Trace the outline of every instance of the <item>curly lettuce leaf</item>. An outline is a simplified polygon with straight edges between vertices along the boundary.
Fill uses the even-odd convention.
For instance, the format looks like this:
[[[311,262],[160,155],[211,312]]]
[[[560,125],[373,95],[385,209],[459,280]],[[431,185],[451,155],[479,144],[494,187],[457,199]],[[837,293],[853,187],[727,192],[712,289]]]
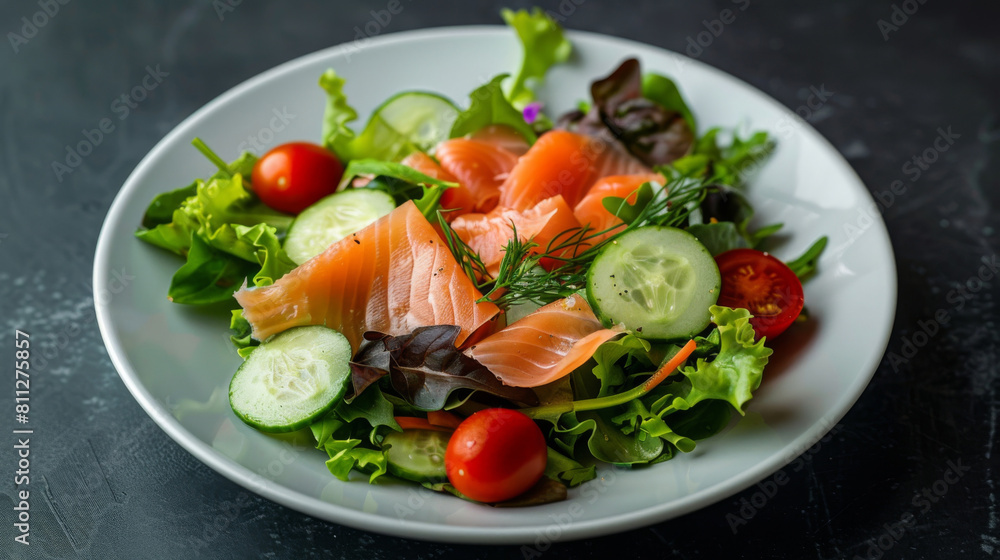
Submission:
[[[209,181],[198,180],[192,185],[194,193],[180,201],[181,194],[192,192],[190,186],[155,198],[143,222],[154,227],[137,231],[136,236],[142,240],[185,257],[186,262],[173,276],[167,296],[174,302],[188,304],[207,304],[226,301],[247,277],[256,286],[269,285],[296,266],[282,249],[279,237],[289,226],[293,218],[265,206],[244,184],[241,172],[252,168],[255,157],[245,154],[239,160],[220,169]],[[174,204],[169,222],[165,221],[168,204]]]
[[[248,262],[257,264],[259,268],[252,278],[253,286],[265,286],[273,284],[277,279],[296,267],[295,263],[286,255],[277,236],[277,229],[265,223],[259,223],[251,227],[238,224],[224,224],[216,230],[204,235],[205,240],[214,248],[227,254]]]
[[[678,410],[687,410],[704,400],[717,400],[728,402],[741,415],[745,414],[743,406],[752,396],[752,392],[759,387],[764,369],[773,350],[764,346],[765,338],[755,342],[755,333],[748,320],[753,316],[745,309],[733,309],[721,306],[711,306],[712,322],[717,325],[720,337],[719,354],[712,360],[698,359],[695,365],[685,367],[680,371],[685,377],[685,390],[673,400],[672,407]]]
[[[361,446],[362,440],[354,438],[348,439],[329,439],[323,447],[330,457],[326,464],[329,471],[339,479],[345,481],[349,480],[349,474],[353,469],[362,472],[370,472],[369,483],[373,482],[378,478],[386,473],[388,461],[384,451],[372,449]]]
[[[372,444],[376,444],[380,428],[384,427],[396,431],[402,431],[394,416],[394,407],[385,397],[378,385],[369,388],[361,394],[357,395],[338,404],[334,412],[340,418],[348,422],[360,420],[366,421],[371,428],[369,439]]]
[[[515,108],[521,109],[534,100],[533,84],[540,84],[550,67],[568,60],[572,51],[572,45],[565,37],[560,25],[538,7],[531,11],[525,10],[514,11],[507,9],[500,11],[504,21],[516,31],[523,48],[523,57],[521,66],[507,93],[508,98]]]
[[[277,234],[283,234],[291,224],[293,217],[267,207],[244,185],[242,173],[238,173],[228,176],[220,172],[207,181],[197,180],[194,185],[194,194],[182,200],[172,212],[170,222],[163,223],[165,210],[162,206],[165,200],[177,201],[175,195],[165,199],[159,196],[153,201],[157,206],[153,211],[153,216],[161,222],[151,229],[141,228],[135,235],[142,240],[184,256],[190,245],[191,234],[196,232],[202,235],[213,233],[226,224],[235,224],[252,227],[262,223],[272,226]],[[242,158],[237,163],[250,160]]]
[[[261,222],[252,227],[235,224],[224,224],[213,232],[197,231],[192,233],[191,246],[186,257],[186,262],[173,276],[168,294],[172,302],[184,304],[206,304],[227,301],[246,279],[250,278],[254,286],[267,286],[297,266],[286,255],[277,237],[275,228]]]
[[[450,132],[450,138],[460,137],[476,132],[491,124],[497,124],[510,126],[520,133],[529,144],[534,143],[537,137],[534,131],[526,122],[521,111],[514,107],[504,94],[502,90],[502,83],[508,74],[500,74],[484,85],[473,91],[470,95],[470,107],[459,114]]]
[[[596,362],[591,372],[600,382],[600,388],[596,396],[601,397],[611,394],[613,389],[624,384],[628,373],[637,364],[645,371],[649,371],[653,367],[648,357],[651,346],[649,342],[630,333],[620,338],[606,342],[597,348],[592,358]]]
[[[236,348],[239,355],[244,359],[261,343],[252,337],[252,328],[249,322],[243,315],[243,309],[239,308],[231,311],[230,329],[232,332],[230,339],[232,343]]]
[[[694,441],[675,432],[659,415],[652,413],[640,399],[636,399],[623,406],[625,411],[611,418],[612,422],[619,426],[623,434],[628,435],[634,433],[640,433],[640,437],[648,437],[661,438],[670,443],[683,452],[691,452],[695,446]]]
[[[342,160],[346,161],[350,143],[355,139],[355,133],[347,124],[359,118],[356,111],[348,102],[343,90],[346,81],[332,69],[328,69],[319,79],[319,85],[327,93],[327,103],[324,113],[321,137],[324,146],[335,153]]]
[[[577,439],[585,439],[587,447],[594,458],[609,463],[626,465],[650,463],[664,452],[664,440],[657,437],[648,437],[641,432],[623,433],[611,418],[613,413],[609,410],[569,412],[563,415],[558,426],[553,430],[558,437],[570,436],[567,447],[573,448]]]
[[[317,442],[317,448],[325,451],[330,456],[326,464],[329,471],[340,480],[348,481],[351,470],[368,473],[370,483],[386,473],[388,461],[383,450],[364,447],[364,441],[354,433],[363,429],[360,423],[347,423],[336,414],[329,414],[322,419],[310,425],[310,429]]]

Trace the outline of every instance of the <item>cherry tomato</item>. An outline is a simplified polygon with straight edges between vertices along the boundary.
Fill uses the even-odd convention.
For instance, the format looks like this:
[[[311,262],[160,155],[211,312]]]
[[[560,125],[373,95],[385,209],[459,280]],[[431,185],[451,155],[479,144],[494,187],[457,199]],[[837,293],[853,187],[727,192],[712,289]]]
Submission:
[[[753,249],[735,249],[719,254],[716,259],[720,272],[722,284],[718,304],[734,308],[746,308],[754,315],[750,322],[758,339],[765,336],[771,339],[779,335],[797,318],[803,307],[804,297],[800,280],[784,263],[769,254]]]
[[[547,460],[547,446],[544,436],[534,421],[516,410],[500,408],[493,408],[480,411],[468,417],[461,423],[450,438],[445,455],[445,468],[449,480],[458,491],[474,500],[492,503],[514,498],[531,488],[543,475]]]
[[[320,199],[335,192],[344,170],[343,165],[336,156],[322,146],[305,142],[294,142],[277,146],[262,156],[255,165],[252,172],[251,183],[254,191],[266,205],[274,209],[293,214],[297,214]]]

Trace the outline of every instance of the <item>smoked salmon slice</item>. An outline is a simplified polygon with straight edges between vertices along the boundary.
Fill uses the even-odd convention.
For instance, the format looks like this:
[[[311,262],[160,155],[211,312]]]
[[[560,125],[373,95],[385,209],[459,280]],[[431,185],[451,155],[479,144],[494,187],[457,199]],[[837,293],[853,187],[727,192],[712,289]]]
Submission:
[[[472,139],[456,138],[439,143],[434,153],[442,168],[457,180],[460,186],[447,190],[441,204],[448,208],[458,208],[457,212],[487,212],[495,207],[500,197],[499,188],[518,161],[518,155],[504,148],[487,142]],[[455,206],[450,197],[454,197],[465,203],[471,199],[472,205]],[[463,190],[468,191],[466,198],[466,193],[450,192]]]
[[[603,327],[583,297],[575,295],[551,303],[478,342],[465,352],[485,366],[507,385],[519,387],[535,387],[555,381],[568,374],[591,358],[599,346],[625,330],[620,327],[609,329]]]
[[[624,222],[604,207],[603,200],[607,197],[617,197],[625,199],[629,204],[634,204],[639,187],[646,182],[653,182],[659,185],[664,185],[664,178],[658,174],[619,175],[609,176],[601,179],[592,186],[586,195],[574,208],[574,213],[580,224],[590,228],[588,234],[595,234],[609,229],[606,233],[587,239],[591,243],[596,244],[612,235],[624,227]],[[621,227],[613,229],[617,225]]]
[[[593,184],[600,178],[613,175],[650,173],[652,171],[615,143],[562,130],[553,130],[542,135],[530,149],[520,159],[500,189],[499,206],[521,210],[530,208],[540,201],[560,194],[571,207],[579,203]]]
[[[518,156],[520,156],[527,152],[530,146],[523,136],[512,127],[507,125],[497,124],[490,124],[470,135],[471,139],[487,143],[499,148],[502,148]]]
[[[476,213],[460,216],[451,223],[452,230],[472,249],[477,252],[490,274],[495,277],[504,254],[504,250],[509,240],[513,237],[515,228],[521,241],[533,240],[538,246],[532,252],[538,254],[546,251],[551,243],[558,244],[571,240],[572,234],[579,232],[580,225],[571,209],[560,194],[541,201],[531,208],[523,211],[500,207],[487,214]],[[549,269],[560,261],[556,259],[543,259],[539,264]],[[572,246],[558,252],[559,257],[573,251]]]
[[[288,273],[270,286],[241,289],[234,294],[253,330],[253,337],[262,340],[290,328],[305,325],[325,325],[343,333],[356,352],[366,331],[376,331],[393,335],[409,334],[417,327],[435,325],[457,325],[462,328],[455,344],[460,345],[466,338],[498,314],[499,309],[490,302],[476,303],[482,295],[466,275],[436,231],[412,202],[408,201],[367,227],[330,246],[327,250]]]
[[[453,187],[445,190],[442,194],[440,205],[445,221],[449,222],[459,215],[468,210],[474,208],[476,201],[469,190],[458,187]],[[401,163],[435,179],[457,183],[458,179],[442,167],[432,158],[425,153],[417,151],[408,155]]]

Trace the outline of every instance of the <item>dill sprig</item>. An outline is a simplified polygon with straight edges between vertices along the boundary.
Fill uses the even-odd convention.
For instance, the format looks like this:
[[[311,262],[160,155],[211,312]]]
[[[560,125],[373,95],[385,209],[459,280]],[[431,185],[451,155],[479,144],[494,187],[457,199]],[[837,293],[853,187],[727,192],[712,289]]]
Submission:
[[[503,249],[504,254],[495,275],[490,275],[478,254],[460,239],[441,217],[440,222],[448,245],[456,259],[483,294],[480,302],[491,301],[505,310],[516,304],[528,302],[543,305],[571,295],[586,287],[587,272],[592,262],[608,244],[613,244],[621,236],[640,227],[651,225],[676,227],[684,225],[692,211],[699,206],[705,195],[706,181],[686,176],[675,176],[663,187],[654,188],[652,183],[645,183],[637,189],[635,202],[629,203],[627,198],[607,197],[604,201],[605,207],[624,222],[598,232],[588,226],[568,229],[556,235],[542,251],[533,239],[521,240],[512,221],[512,235]],[[540,265],[543,259],[560,263],[547,270]]]
[[[446,243],[449,249],[465,273],[480,290],[484,286],[484,279],[489,279],[487,268],[476,251],[470,247],[457,235],[444,218],[443,212],[439,209],[437,213],[438,222],[444,235]]]

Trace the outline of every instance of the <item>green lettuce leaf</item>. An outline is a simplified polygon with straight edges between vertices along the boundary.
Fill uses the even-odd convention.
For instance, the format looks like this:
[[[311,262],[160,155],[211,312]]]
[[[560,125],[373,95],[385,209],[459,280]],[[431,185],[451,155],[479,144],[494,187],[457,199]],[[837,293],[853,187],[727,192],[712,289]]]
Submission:
[[[521,111],[515,108],[505,96],[501,86],[508,74],[502,74],[495,77],[488,83],[474,90],[470,95],[470,107],[459,114],[450,132],[450,137],[454,138],[473,133],[491,124],[498,124],[510,126],[520,133],[531,145],[537,138],[536,134],[526,122]]]
[[[674,432],[659,415],[652,413],[640,399],[634,399],[622,407],[626,410],[610,419],[619,426],[623,434],[628,435],[634,433],[639,433],[640,437],[648,437],[661,438],[670,443],[682,451],[689,452],[693,450],[695,446],[694,441]]]
[[[388,461],[384,451],[367,448],[362,446],[362,440],[353,438],[349,439],[328,439],[323,447],[330,457],[326,464],[329,471],[339,479],[345,481],[349,480],[349,473],[353,470],[370,473],[369,483],[373,482],[378,478],[386,473]]]
[[[401,163],[371,159],[352,160],[345,170],[342,184],[346,184],[355,177],[361,175],[375,175],[376,179],[369,184],[368,188],[378,188],[388,193],[400,204],[411,199],[429,222],[436,223],[440,200],[445,190],[459,184],[433,178]]]
[[[396,431],[402,431],[394,416],[394,407],[385,397],[378,385],[373,385],[361,394],[353,397],[337,405],[334,412],[338,417],[348,422],[360,420],[366,421],[371,428],[369,440],[373,445],[377,444],[380,428],[384,427]]]
[[[246,320],[242,313],[242,308],[231,310],[231,317],[230,328],[232,332],[230,339],[240,356],[245,359],[260,343],[260,342],[252,338],[252,328],[248,320]]]
[[[340,419],[337,415],[327,414],[321,419],[311,424],[310,429],[317,443],[317,449],[323,449],[326,443],[332,439],[337,432],[348,424]]]
[[[336,74],[333,69],[329,69],[319,78],[319,85],[327,93],[327,103],[324,113],[322,131],[322,141],[324,146],[334,152],[342,161],[346,161],[349,153],[349,146],[355,137],[355,133],[347,124],[358,119],[358,114],[353,107],[349,105],[347,98],[343,91],[345,80]]]
[[[277,237],[275,228],[264,223],[260,223],[250,227],[237,224],[224,224],[213,232],[197,231],[192,233],[191,243],[186,262],[173,276],[167,296],[175,303],[188,304],[206,304],[227,301],[246,279],[251,278],[253,286],[267,286],[297,266],[286,255]]]
[[[696,133],[697,129],[696,122],[692,112],[681,94],[675,82],[669,78],[655,73],[645,73],[642,78],[642,96],[655,102],[667,109],[680,113],[687,122],[692,133]]]
[[[412,200],[418,209],[432,224],[437,223],[440,206],[439,202],[444,192],[448,187],[443,184],[433,185],[412,183],[398,178],[386,175],[378,175],[362,187],[372,189],[380,190],[392,196],[397,206]]]
[[[213,232],[205,234],[204,238],[213,248],[248,262],[257,264],[259,268],[252,280],[254,286],[265,286],[273,284],[276,280],[296,267],[295,263],[286,255],[277,236],[277,229],[265,223],[259,223],[251,227],[238,224],[224,224]]]
[[[785,264],[798,276],[800,280],[807,278],[814,273],[818,265],[818,261],[824,250],[828,242],[827,236],[822,236],[799,257]]]
[[[750,312],[745,309],[733,309],[721,306],[711,306],[712,322],[717,325],[720,336],[720,347],[718,355],[712,360],[698,359],[696,365],[684,367],[681,371],[685,378],[684,382],[671,385],[681,385],[679,394],[672,403],[673,409],[686,410],[705,400],[719,400],[727,402],[743,416],[743,406],[752,396],[752,391],[757,389],[761,381],[763,370],[772,351],[764,346],[765,339],[756,342],[753,327],[749,324]]]
[[[428,151],[441,141],[446,139],[459,113],[459,109],[449,99],[437,94],[419,91],[406,91],[393,96],[375,110],[363,129],[348,146],[346,160],[371,159],[398,162],[414,151]]]
[[[322,419],[310,425],[310,429],[317,442],[317,448],[325,451],[329,457],[326,466],[333,475],[342,480],[347,481],[352,470],[368,473],[370,483],[385,474],[387,469],[387,458],[382,450],[365,447],[362,439],[353,436],[357,433],[367,429],[367,423],[362,424],[358,422],[348,423],[341,419],[335,412],[327,415]]]
[[[228,300],[248,276],[254,286],[269,285],[296,266],[282,249],[279,237],[289,226],[293,218],[266,206],[244,185],[242,171],[250,172],[257,159],[248,153],[231,164],[217,163],[219,170],[208,181],[196,180],[193,185],[156,197],[145,214],[144,225],[153,227],[140,228],[135,235],[142,240],[185,257],[186,262],[173,276],[167,296],[174,302],[188,304],[209,304]],[[169,209],[171,213],[169,222],[166,217]]]
[[[637,364],[645,373],[651,370],[653,365],[649,359],[650,343],[630,333],[620,338],[603,343],[595,352],[592,358],[595,362],[592,373],[600,382],[600,389],[595,396],[600,397],[611,394],[613,389],[624,384],[626,380],[626,372],[630,372]]]
[[[547,450],[547,462],[545,472],[545,476],[561,481],[570,487],[575,487],[596,477],[596,469],[595,465],[585,466],[550,447]]]
[[[186,262],[173,275],[168,292],[168,299],[180,304],[205,305],[229,300],[248,275],[253,274],[254,268],[253,264],[213,248],[200,235],[192,234]]]
[[[169,222],[157,224],[149,229],[141,228],[135,234],[138,239],[185,257],[191,245],[191,234],[198,229],[199,225],[194,215],[184,211],[182,202],[182,207],[172,211],[172,217]],[[196,197],[192,196],[184,200],[191,200]]]
[[[181,205],[185,200],[197,194],[197,181],[190,185],[175,190],[162,193],[156,196],[150,204],[145,213],[142,220],[142,227],[151,229],[161,225],[168,224],[173,221],[174,213]]]
[[[694,154],[706,156],[709,161],[709,181],[735,187],[743,185],[751,172],[766,162],[776,146],[775,142],[770,138],[767,132],[761,131],[755,132],[745,139],[734,133],[732,143],[724,146],[720,145],[717,137],[722,128],[716,127],[709,130],[698,139],[693,150]]]
[[[572,45],[564,36],[563,31],[559,24],[537,7],[533,11],[523,10],[514,11],[507,9],[502,10],[501,14],[506,23],[516,31],[523,48],[523,57],[521,66],[507,93],[508,98],[516,109],[522,109],[534,99],[533,84],[540,83],[551,66],[567,61],[572,51]]]
[[[750,244],[733,222],[718,222],[705,224],[692,224],[686,230],[696,237],[709,251],[714,256],[732,249],[750,247]]]
[[[732,417],[732,408],[727,402],[716,400],[708,400],[700,403],[688,410],[675,412],[669,415],[670,425],[675,432],[693,440],[702,440],[717,434],[728,425]]]
[[[170,222],[163,223],[165,210],[162,205],[165,200],[176,201],[176,196],[169,196],[166,200],[159,195],[153,202],[157,207],[151,210],[160,223],[150,229],[142,228],[135,234],[140,239],[183,256],[189,247],[192,233],[197,232],[203,235],[213,233],[226,224],[237,224],[247,226],[255,226],[262,223],[273,227],[276,234],[284,234],[294,217],[268,208],[243,183],[243,175],[237,173],[230,177],[218,173],[207,181],[197,180],[194,185],[194,194],[186,198],[173,210]]]
[[[575,436],[572,441],[579,439],[585,439],[587,447],[594,458],[609,463],[626,465],[650,463],[664,452],[664,440],[657,437],[649,437],[640,432],[625,434],[615,424],[611,417],[613,413],[609,410],[592,411],[570,412],[563,415],[554,431],[559,436]]]
[[[352,179],[360,175],[370,175],[391,177],[413,184],[424,184],[451,187],[457,186],[457,183],[437,179],[424,174],[409,166],[396,162],[365,158],[353,160],[347,165],[343,176],[342,185],[348,183]]]

